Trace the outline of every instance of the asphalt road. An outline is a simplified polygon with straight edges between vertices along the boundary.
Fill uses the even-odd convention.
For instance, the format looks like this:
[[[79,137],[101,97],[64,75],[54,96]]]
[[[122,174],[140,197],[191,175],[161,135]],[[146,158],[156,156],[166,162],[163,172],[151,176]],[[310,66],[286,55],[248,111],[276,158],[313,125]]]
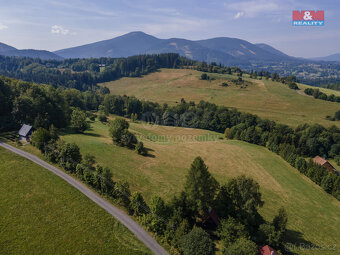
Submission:
[[[168,255],[164,248],[161,247],[146,231],[135,222],[127,215],[123,212],[108,202],[92,191],[83,184],[59,169],[49,164],[37,157],[31,154],[16,148],[5,143],[0,142],[0,146],[17,154],[28,159],[52,172],[64,180],[77,189],[86,196],[113,216],[125,226],[155,254],[158,255]]]

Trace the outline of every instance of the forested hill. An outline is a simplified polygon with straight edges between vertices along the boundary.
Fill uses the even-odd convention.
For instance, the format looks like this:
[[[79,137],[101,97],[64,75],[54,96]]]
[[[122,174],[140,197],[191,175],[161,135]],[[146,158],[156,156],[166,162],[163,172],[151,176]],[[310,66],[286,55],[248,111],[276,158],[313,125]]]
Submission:
[[[192,65],[195,61],[189,60],[174,53],[167,53],[169,54],[142,55],[125,58],[108,58],[86,59],[69,59],[60,61],[54,60],[46,60],[18,57],[8,57],[0,56],[0,75],[2,75],[27,81],[38,83],[49,84],[55,87],[61,87],[74,88],[82,91],[92,89],[97,83],[102,82],[110,81],[124,77],[138,77],[155,71],[161,68],[174,68],[185,65]]]
[[[0,55],[7,56],[27,57],[34,58],[46,59],[47,61],[48,59],[55,60],[61,60],[64,58],[54,53],[44,50],[25,49],[21,50],[15,48],[11,46],[7,45],[3,43],[0,43]]]

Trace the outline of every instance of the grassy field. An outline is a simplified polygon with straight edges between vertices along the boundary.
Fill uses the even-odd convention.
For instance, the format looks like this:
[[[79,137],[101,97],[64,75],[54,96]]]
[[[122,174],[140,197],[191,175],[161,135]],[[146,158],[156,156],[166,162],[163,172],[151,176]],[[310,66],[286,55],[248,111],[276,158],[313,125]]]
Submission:
[[[135,96],[138,98],[173,105],[180,101],[183,98],[188,101],[193,101],[197,102],[203,100],[230,107],[235,107],[239,110],[259,115],[261,117],[273,120],[293,126],[304,123],[318,123],[327,127],[333,125],[340,126],[339,122],[329,121],[324,118],[328,115],[333,116],[336,111],[340,109],[339,103],[317,100],[307,96],[298,94],[296,91],[289,89],[286,85],[268,80],[256,80],[244,78],[253,83],[245,88],[241,88],[227,81],[231,85],[227,87],[220,86],[222,82],[235,77],[230,75],[208,74],[217,79],[213,81],[206,81],[200,80],[201,72],[184,69],[163,69],[159,72],[153,73],[140,78],[123,78],[119,80],[102,84],[109,88],[112,94]],[[331,91],[333,93],[339,95],[338,91]]]
[[[139,155],[134,151],[113,145],[108,135],[108,126],[98,122],[91,123],[91,129],[84,134],[68,134],[61,136],[65,141],[78,143],[82,153],[90,153],[95,156],[98,163],[111,167],[114,180],[127,180],[130,184],[132,191],[140,191],[148,201],[152,196],[157,194],[167,200],[182,189],[185,177],[192,161],[197,156],[201,156],[205,161],[210,171],[219,182],[223,183],[232,177],[242,174],[253,177],[261,186],[261,190],[265,204],[261,212],[267,220],[271,220],[280,206],[284,206],[288,211],[289,219],[289,238],[292,243],[306,243],[323,246],[336,244],[340,248],[340,203],[334,198],[327,194],[320,188],[275,154],[262,147],[239,141],[222,140],[220,134],[204,130],[156,126],[139,123],[130,123],[130,130],[136,134],[149,150],[149,156],[145,157]],[[330,251],[323,251],[295,250],[302,254],[337,254]]]
[[[55,175],[35,164],[0,147],[0,254],[125,254],[152,254],[149,250],[130,232],[110,215],[74,188]]]

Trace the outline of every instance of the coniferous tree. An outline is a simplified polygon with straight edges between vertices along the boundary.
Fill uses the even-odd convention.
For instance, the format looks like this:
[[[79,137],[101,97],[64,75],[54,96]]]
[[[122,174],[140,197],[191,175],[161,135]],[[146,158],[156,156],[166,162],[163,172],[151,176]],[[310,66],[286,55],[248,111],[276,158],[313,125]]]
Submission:
[[[197,157],[191,165],[190,169],[186,178],[185,188],[185,192],[187,196],[187,199],[191,202],[194,207],[193,210],[202,215],[206,214],[213,204],[214,199],[219,185],[213,176],[209,173],[208,168],[201,157]]]

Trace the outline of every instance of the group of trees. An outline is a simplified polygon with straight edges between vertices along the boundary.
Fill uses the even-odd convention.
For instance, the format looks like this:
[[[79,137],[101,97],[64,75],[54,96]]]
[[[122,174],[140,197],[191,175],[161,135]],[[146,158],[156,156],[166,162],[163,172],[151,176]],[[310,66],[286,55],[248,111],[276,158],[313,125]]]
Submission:
[[[49,85],[40,85],[31,83],[9,78],[0,77],[0,131],[17,130],[21,124],[31,124],[36,129],[40,127],[47,129],[52,125],[58,128],[64,128],[70,124],[79,132],[86,130],[87,126],[85,112],[93,111],[97,111],[104,99],[104,95],[109,92],[104,89],[98,89],[95,91],[88,91],[84,92],[74,89],[69,89],[55,88]]]
[[[204,62],[195,62],[193,68],[199,71],[206,72],[214,73],[229,74],[233,74],[238,76],[238,78],[231,81],[237,85],[242,85],[244,82],[242,78],[243,73],[248,74],[251,79],[266,79],[266,80],[270,79],[274,81],[280,82],[287,85],[290,89],[298,90],[299,89],[296,83],[297,81],[296,76],[290,75],[285,77],[280,75],[276,72],[272,73],[272,74],[267,71],[256,71],[252,70],[249,72],[243,71],[237,67],[227,67],[214,63],[208,64]],[[211,78],[204,72],[201,76],[201,80],[210,80]]]
[[[200,78],[202,80],[208,80],[209,81],[214,80],[214,78],[209,76],[205,73],[203,73]]]
[[[138,77],[155,71],[160,68],[175,68],[179,66],[192,65],[194,61],[189,60],[174,53],[151,55],[142,55],[125,58],[69,59],[60,61],[54,60],[49,60],[33,59],[25,57],[10,57],[0,56],[0,75],[16,78],[27,81],[52,85],[56,87],[74,88],[83,91],[88,90],[92,90],[97,87],[97,83],[110,81],[124,77]],[[102,71],[99,67],[103,66]]]
[[[335,102],[340,102],[340,96],[335,96],[334,94],[328,95],[322,92],[318,89],[306,88],[304,91],[305,94],[313,96],[314,98],[328,101]]]
[[[266,222],[257,211],[263,204],[258,183],[252,179],[244,176],[240,176],[232,179],[224,185],[220,185],[210,173],[202,158],[197,157],[193,162],[188,172],[184,186],[184,190],[177,196],[173,197],[167,205],[160,197],[154,197],[151,202],[149,207],[142,198],[139,199],[146,210],[139,215],[143,224],[147,226],[150,231],[156,232],[159,236],[163,236],[169,244],[184,254],[214,254],[215,247],[213,242],[206,230],[215,231],[217,237],[221,240],[223,247],[223,254],[257,254],[257,245],[263,245],[268,244],[277,249],[282,249],[285,238],[287,220],[287,216],[284,209],[280,209],[277,216],[270,222]],[[212,210],[216,211],[221,223],[217,229],[209,229],[206,221]]]
[[[109,127],[109,132],[114,144],[119,145],[117,146],[127,147],[133,149],[135,149],[137,153],[141,155],[145,155],[147,154],[147,150],[144,146],[143,142],[137,140],[137,139],[133,133],[132,133],[128,130],[129,126],[129,124],[125,119],[121,118],[115,118],[114,120],[109,123],[110,129]]]

